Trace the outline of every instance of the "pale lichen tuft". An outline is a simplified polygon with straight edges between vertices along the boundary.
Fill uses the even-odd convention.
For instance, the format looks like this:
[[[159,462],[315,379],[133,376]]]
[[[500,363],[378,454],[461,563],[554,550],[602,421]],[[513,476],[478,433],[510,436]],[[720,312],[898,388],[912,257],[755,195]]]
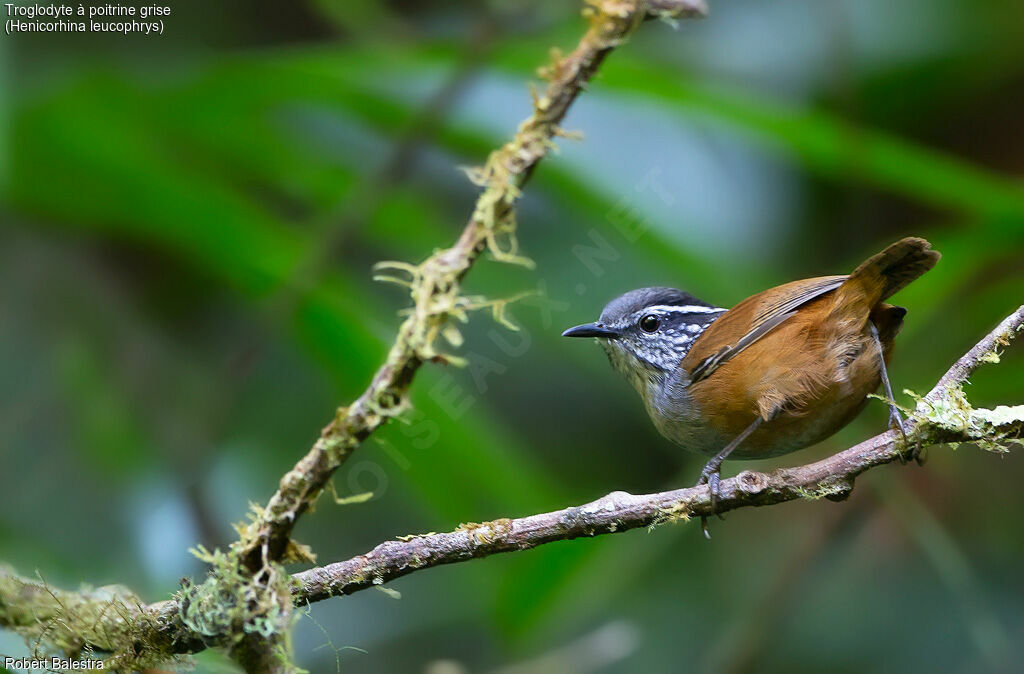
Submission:
[[[1013,444],[1024,445],[1020,436],[1024,430],[1024,405],[1012,406],[999,406],[993,410],[972,408],[960,384],[949,388],[937,400],[927,400],[908,391],[917,401],[917,406],[911,418],[919,424],[919,432],[940,442],[944,441],[954,445],[958,442],[969,442],[986,451],[1005,454]]]

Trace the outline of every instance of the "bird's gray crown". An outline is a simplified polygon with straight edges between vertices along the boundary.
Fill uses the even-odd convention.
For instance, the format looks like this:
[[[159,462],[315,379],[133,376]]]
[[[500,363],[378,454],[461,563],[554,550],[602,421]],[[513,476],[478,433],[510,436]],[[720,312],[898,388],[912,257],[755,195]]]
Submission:
[[[603,310],[599,319],[601,324],[610,327],[621,327],[640,312],[646,309],[657,309],[667,313],[671,312],[680,315],[691,313],[696,316],[709,315],[717,317],[722,310],[678,289],[667,287],[647,287],[628,292],[610,301]]]

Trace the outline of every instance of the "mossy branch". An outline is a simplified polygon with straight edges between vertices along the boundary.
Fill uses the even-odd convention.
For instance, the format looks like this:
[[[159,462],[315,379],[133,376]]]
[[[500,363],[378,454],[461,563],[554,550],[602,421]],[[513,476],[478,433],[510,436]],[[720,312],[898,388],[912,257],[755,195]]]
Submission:
[[[1024,329],[1023,305],[952,366],[920,403],[907,423],[907,442],[891,430],[813,464],[767,472],[745,471],[721,483],[721,499],[713,506],[706,485],[640,496],[616,491],[588,504],[533,516],[462,525],[454,532],[403,537],[380,544],[367,554],[282,578],[261,580],[279,593],[287,586],[292,603],[298,606],[380,585],[421,569],[535,547],[549,542],[613,533],[724,512],[750,506],[764,506],[799,499],[843,500],[851,493],[856,477],[869,469],[904,459],[912,442],[927,446],[945,443],[968,442],[1001,452],[1024,439],[1024,406],[973,409],[967,402],[961,387],[981,364],[997,362],[999,351]],[[129,591],[117,587],[69,592],[54,590],[42,582],[21,578],[0,568],[0,625],[18,631],[44,651],[61,650],[68,653],[90,652],[127,667],[154,663],[223,643],[223,638],[208,637],[222,629],[205,630],[195,621],[212,610],[196,613],[195,601],[210,601],[205,594],[220,586],[215,581],[200,592],[188,585],[173,599],[144,607]],[[281,671],[288,671],[285,647],[271,639],[260,643],[244,636],[230,648],[252,659],[255,668],[267,665],[267,657]],[[258,629],[249,629],[250,635],[261,636]],[[215,560],[215,569],[225,565]]]
[[[491,154],[483,167],[471,171],[471,177],[483,188],[468,222],[453,247],[439,250],[417,266],[386,262],[382,267],[406,273],[409,279],[384,278],[409,286],[414,307],[400,327],[393,346],[368,387],[350,406],[340,408],[309,452],[282,479],[276,493],[245,529],[233,549],[243,566],[255,574],[267,559],[272,563],[308,559],[303,550],[292,545],[290,535],[298,519],[313,505],[335,471],[345,462],[356,447],[385,422],[407,408],[407,391],[420,365],[431,360],[446,362],[446,357],[435,350],[434,342],[450,318],[460,316],[467,308],[460,287],[463,276],[486,249],[498,261],[531,264],[519,254],[515,233],[515,206],[525,182],[554,145],[552,140],[563,133],[558,124],[610,51],[621,45],[644,18],[673,19],[703,15],[706,10],[703,0],[588,0],[584,14],[590,25],[575,49],[543,69],[549,83],[544,92],[534,97],[533,111],[506,145]]]
[[[68,657],[103,658],[106,669],[140,670],[168,664],[181,654],[202,650],[206,646],[202,640],[187,630],[172,627],[167,615],[146,605],[128,589],[120,586],[95,588],[85,587],[75,592],[52,588],[42,579],[28,579],[17,576],[9,569],[0,567],[0,625],[24,636],[34,655],[62,654]]]
[[[55,593],[44,584],[0,571],[0,623],[36,640],[40,649],[75,653],[84,648],[101,649],[111,662],[130,669],[213,645],[227,648],[249,670],[289,670],[286,636],[292,613],[291,581],[282,568],[288,562],[313,560],[312,551],[290,539],[295,523],[313,504],[355,448],[382,425],[408,407],[407,392],[418,369],[425,361],[450,362],[456,360],[434,348],[439,334],[452,342],[460,339],[448,320],[464,320],[467,311],[489,307],[498,321],[508,324],[503,311],[508,301],[462,295],[461,279],[485,250],[498,262],[533,265],[519,253],[514,208],[523,186],[559,136],[567,135],[559,126],[566,113],[606,57],[646,18],[670,20],[704,15],[704,0],[585,0],[588,28],[576,48],[541,70],[549,86],[534,98],[532,115],[523,122],[510,142],[490,155],[483,167],[469,171],[470,177],[483,188],[468,222],[453,246],[437,251],[420,264],[384,263],[377,268],[408,276],[382,275],[381,280],[396,281],[410,290],[412,305],[385,360],[366,389],[350,406],[339,408],[309,452],[283,478],[266,507],[254,507],[249,523],[239,527],[239,539],[227,552],[196,551],[212,568],[203,584],[185,583],[174,599],[144,608],[134,597],[93,592]]]
[[[764,506],[800,499],[845,500],[853,489],[855,478],[868,469],[904,459],[909,446],[917,442],[922,446],[969,441],[989,450],[1005,451],[1013,444],[1024,444],[1024,406],[973,409],[967,402],[961,386],[982,363],[998,362],[998,349],[1008,344],[1024,327],[1023,305],[952,366],[931,391],[923,398],[907,423],[907,441],[891,430],[816,463],[764,473],[748,470],[721,482],[721,498],[713,506],[707,485],[639,496],[616,491],[588,504],[536,515],[463,526],[453,532],[410,537],[382,543],[367,554],[293,575],[295,599],[302,604],[379,585],[420,569],[530,548],[550,542],[613,533],[724,512],[750,506]]]

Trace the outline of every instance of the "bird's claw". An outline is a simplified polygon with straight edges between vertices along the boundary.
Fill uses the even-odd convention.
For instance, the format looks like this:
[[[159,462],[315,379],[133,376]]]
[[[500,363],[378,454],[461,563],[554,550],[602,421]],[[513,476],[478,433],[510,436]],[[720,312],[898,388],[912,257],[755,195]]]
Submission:
[[[901,413],[895,406],[891,406],[890,409],[889,426],[894,430],[899,430],[904,439],[906,439],[907,435],[905,424]]]
[[[889,425],[890,429],[899,431],[905,446],[908,442],[908,435],[904,419],[898,408],[894,405],[890,405]],[[924,464],[925,459],[922,447],[919,440],[915,439],[912,445],[907,453],[900,452],[900,460],[901,464],[906,464],[907,457],[915,461],[919,466]]]
[[[709,462],[704,468],[695,486],[708,485],[711,499],[711,509],[716,510],[720,494],[720,481],[721,463],[713,465],[715,462]],[[706,539],[710,540],[710,530],[708,524],[708,515],[701,515],[701,527],[703,534]],[[724,519],[720,513],[715,513],[719,519]]]

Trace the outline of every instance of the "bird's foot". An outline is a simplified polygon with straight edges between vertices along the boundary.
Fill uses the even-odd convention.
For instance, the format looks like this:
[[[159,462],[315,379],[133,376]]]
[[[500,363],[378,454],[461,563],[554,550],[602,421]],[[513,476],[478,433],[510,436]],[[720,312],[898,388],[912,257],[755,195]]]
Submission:
[[[722,515],[716,512],[720,493],[720,473],[722,463],[732,452],[741,443],[762,424],[763,420],[761,416],[757,416],[750,425],[719,452],[708,461],[703,469],[696,486],[708,484],[711,500],[711,510],[722,520]],[[705,538],[710,539],[710,533],[707,522],[707,515],[701,515],[702,528]]]
[[[904,446],[907,441],[907,436],[904,421],[901,414],[895,405],[889,404],[890,413],[888,423],[890,430],[899,430],[903,442]],[[899,455],[900,464],[906,464],[906,455],[901,451]]]
[[[890,405],[889,428],[900,432],[904,446],[908,444],[908,436],[905,421],[899,409],[894,405]],[[923,465],[925,461],[925,456],[919,440],[915,439],[906,453],[900,452],[900,462],[905,465],[907,457],[913,460],[919,465]]]
[[[701,486],[707,483],[710,493],[712,510],[716,509],[720,493],[721,467],[722,461],[716,457],[707,462],[695,486]],[[710,532],[707,515],[701,515],[701,529],[706,539],[710,540]],[[715,513],[719,519],[724,519],[721,514]]]

